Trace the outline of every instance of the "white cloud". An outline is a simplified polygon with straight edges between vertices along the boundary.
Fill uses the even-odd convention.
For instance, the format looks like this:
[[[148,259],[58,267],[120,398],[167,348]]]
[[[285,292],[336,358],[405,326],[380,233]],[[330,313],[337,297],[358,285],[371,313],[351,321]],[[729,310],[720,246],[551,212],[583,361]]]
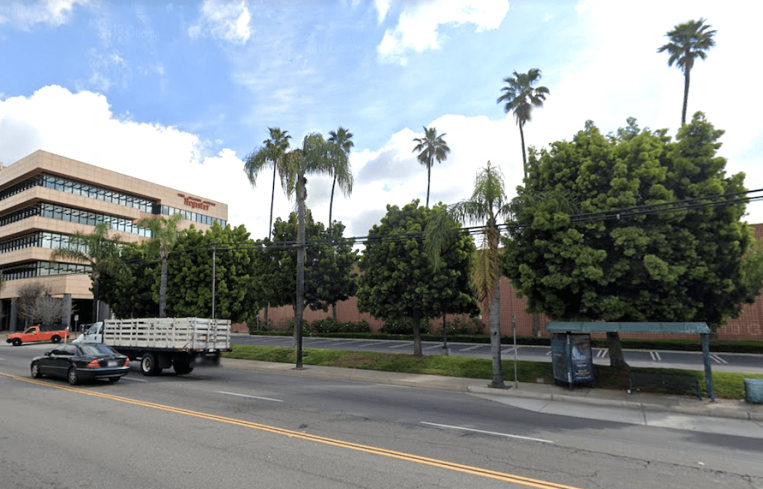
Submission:
[[[226,148],[219,150],[217,156],[205,156],[206,150],[213,143],[202,140],[196,135],[159,124],[142,123],[119,117],[113,113],[105,96],[87,91],[73,93],[59,86],[46,86],[28,97],[14,97],[0,101],[0,131],[4,136],[0,141],[0,162],[8,165],[35,151],[40,149],[197,195],[213,199],[229,205],[229,221],[234,225],[245,224],[247,229],[267,233],[267,214],[260,211],[269,207],[269,196],[262,192],[253,193],[243,173],[243,163],[232,150]]]
[[[0,7],[0,24],[9,22],[14,26],[22,30],[28,30],[38,24],[46,24],[54,26],[59,26],[68,22],[76,5],[87,5],[92,0],[39,0],[35,1],[15,0],[4,2]]]
[[[377,50],[382,60],[404,64],[407,62],[407,53],[411,51],[422,52],[427,49],[439,49],[441,37],[438,31],[440,26],[446,24],[460,25],[467,23],[475,24],[478,32],[485,30],[498,28],[509,9],[509,0],[435,0],[430,1],[405,2],[397,24],[393,29],[387,29]],[[374,3],[378,11],[380,23],[386,16],[390,7],[390,0],[378,0]]]
[[[188,29],[189,37],[209,36],[235,44],[245,44],[251,38],[250,25],[251,16],[245,0],[226,1],[222,0],[205,0],[200,8],[200,20]]]

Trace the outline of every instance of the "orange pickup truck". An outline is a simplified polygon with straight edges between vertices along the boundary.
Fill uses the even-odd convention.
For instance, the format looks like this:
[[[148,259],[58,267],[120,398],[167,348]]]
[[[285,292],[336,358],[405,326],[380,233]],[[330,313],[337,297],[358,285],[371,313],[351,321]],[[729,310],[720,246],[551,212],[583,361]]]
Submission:
[[[14,346],[19,346],[23,343],[28,342],[37,342],[52,341],[54,344],[60,342],[62,338],[69,338],[69,329],[56,329],[62,325],[58,325],[53,327],[32,326],[28,328],[22,333],[14,333],[8,336],[6,342],[10,343]]]

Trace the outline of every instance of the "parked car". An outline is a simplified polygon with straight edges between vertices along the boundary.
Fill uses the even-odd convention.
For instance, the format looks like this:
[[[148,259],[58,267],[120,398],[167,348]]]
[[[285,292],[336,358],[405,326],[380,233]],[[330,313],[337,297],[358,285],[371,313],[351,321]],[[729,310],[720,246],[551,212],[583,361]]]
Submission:
[[[62,325],[51,325],[43,324],[32,326],[23,332],[10,334],[6,340],[6,342],[19,347],[22,343],[52,341],[54,343],[59,343],[61,339],[69,337],[69,328]]]
[[[44,376],[59,377],[67,380],[70,384],[75,385],[83,381],[99,379],[107,379],[113,383],[118,381],[129,372],[129,360],[127,356],[120,354],[107,345],[101,344],[67,344],[59,346],[39,357],[35,357],[31,363],[31,377],[38,378]]]

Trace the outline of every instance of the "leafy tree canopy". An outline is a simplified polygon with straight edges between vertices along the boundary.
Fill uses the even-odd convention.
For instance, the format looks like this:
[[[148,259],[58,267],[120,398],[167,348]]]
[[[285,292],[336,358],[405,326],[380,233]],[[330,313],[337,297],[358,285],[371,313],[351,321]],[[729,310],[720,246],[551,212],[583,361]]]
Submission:
[[[475,252],[475,247],[471,236],[459,234],[458,238],[442,245],[440,252],[441,266],[436,268],[426,248],[422,233],[429,222],[433,212],[446,213],[446,208],[441,204],[432,208],[420,207],[418,200],[401,208],[388,205],[386,214],[379,225],[375,225],[369,232],[369,239],[360,261],[361,273],[357,295],[359,310],[369,312],[375,317],[385,319],[398,319],[408,317],[413,319],[415,337],[420,327],[420,320],[441,316],[443,312],[454,313],[465,313],[475,315],[479,313],[470,280],[470,261]],[[460,225],[450,217],[450,226],[457,229]]]
[[[108,303],[111,311],[117,318],[125,319],[130,318],[153,317],[158,310],[158,303],[154,297],[152,289],[159,278],[161,266],[159,259],[159,244],[155,241],[140,243],[127,243],[120,247],[119,255],[125,266],[112,268],[103,273],[101,280],[103,300]]]
[[[309,306],[314,310],[327,310],[328,306],[354,295],[357,287],[353,270],[358,258],[350,243],[339,244],[335,247],[331,244],[331,240],[341,240],[345,226],[339,221],[327,232],[322,223],[313,221],[312,213],[308,210],[305,216],[306,248],[305,271],[305,297],[303,307]],[[297,239],[297,213],[291,213],[288,222],[278,218],[274,224],[273,241],[267,240],[264,243],[265,248],[260,266],[260,276],[267,277],[260,286],[264,301],[269,301],[271,306],[296,305],[296,278],[297,248],[292,245]]]
[[[604,137],[590,121],[570,142],[562,141],[532,155],[531,174],[526,187],[519,189],[517,221],[530,224],[511,233],[502,262],[503,272],[527,298],[530,312],[543,312],[558,320],[655,321],[703,321],[716,328],[725,318],[739,316],[742,302],[751,302],[760,291],[761,275],[750,270],[744,256],[750,256],[753,239],[751,229],[742,221],[746,204],[732,196],[715,198],[724,205],[698,205],[710,200],[690,201],[697,205],[677,205],[667,212],[628,213],[624,208],[667,203],[744,191],[744,174],[725,175],[725,159],[717,155],[723,131],[717,130],[698,111],[691,123],[682,127],[674,142],[663,131],[638,130],[634,120],[616,136]],[[552,202],[523,197],[554,191],[576,197],[581,214],[611,211],[609,219],[573,217]]]

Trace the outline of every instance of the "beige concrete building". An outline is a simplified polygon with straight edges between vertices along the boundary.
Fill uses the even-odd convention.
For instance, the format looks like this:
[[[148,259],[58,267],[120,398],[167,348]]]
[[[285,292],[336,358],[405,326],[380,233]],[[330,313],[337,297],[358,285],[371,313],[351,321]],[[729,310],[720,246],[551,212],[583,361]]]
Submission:
[[[73,306],[79,324],[93,322],[91,310],[92,301],[90,269],[82,263],[53,262],[50,258],[51,250],[67,246],[69,237],[77,232],[90,233],[99,222],[109,222],[114,234],[119,234],[121,242],[134,242],[150,238],[150,231],[135,224],[142,218],[179,213],[184,217],[179,226],[186,229],[192,224],[201,231],[210,229],[215,220],[225,226],[228,218],[227,204],[215,201],[40,150],[6,167],[0,167],[0,271],[3,276],[3,285],[0,291],[0,329],[16,329],[18,321],[15,300],[20,286],[32,282],[43,282],[55,296],[64,298],[66,303]],[[107,313],[106,308],[98,315],[102,317]]]

